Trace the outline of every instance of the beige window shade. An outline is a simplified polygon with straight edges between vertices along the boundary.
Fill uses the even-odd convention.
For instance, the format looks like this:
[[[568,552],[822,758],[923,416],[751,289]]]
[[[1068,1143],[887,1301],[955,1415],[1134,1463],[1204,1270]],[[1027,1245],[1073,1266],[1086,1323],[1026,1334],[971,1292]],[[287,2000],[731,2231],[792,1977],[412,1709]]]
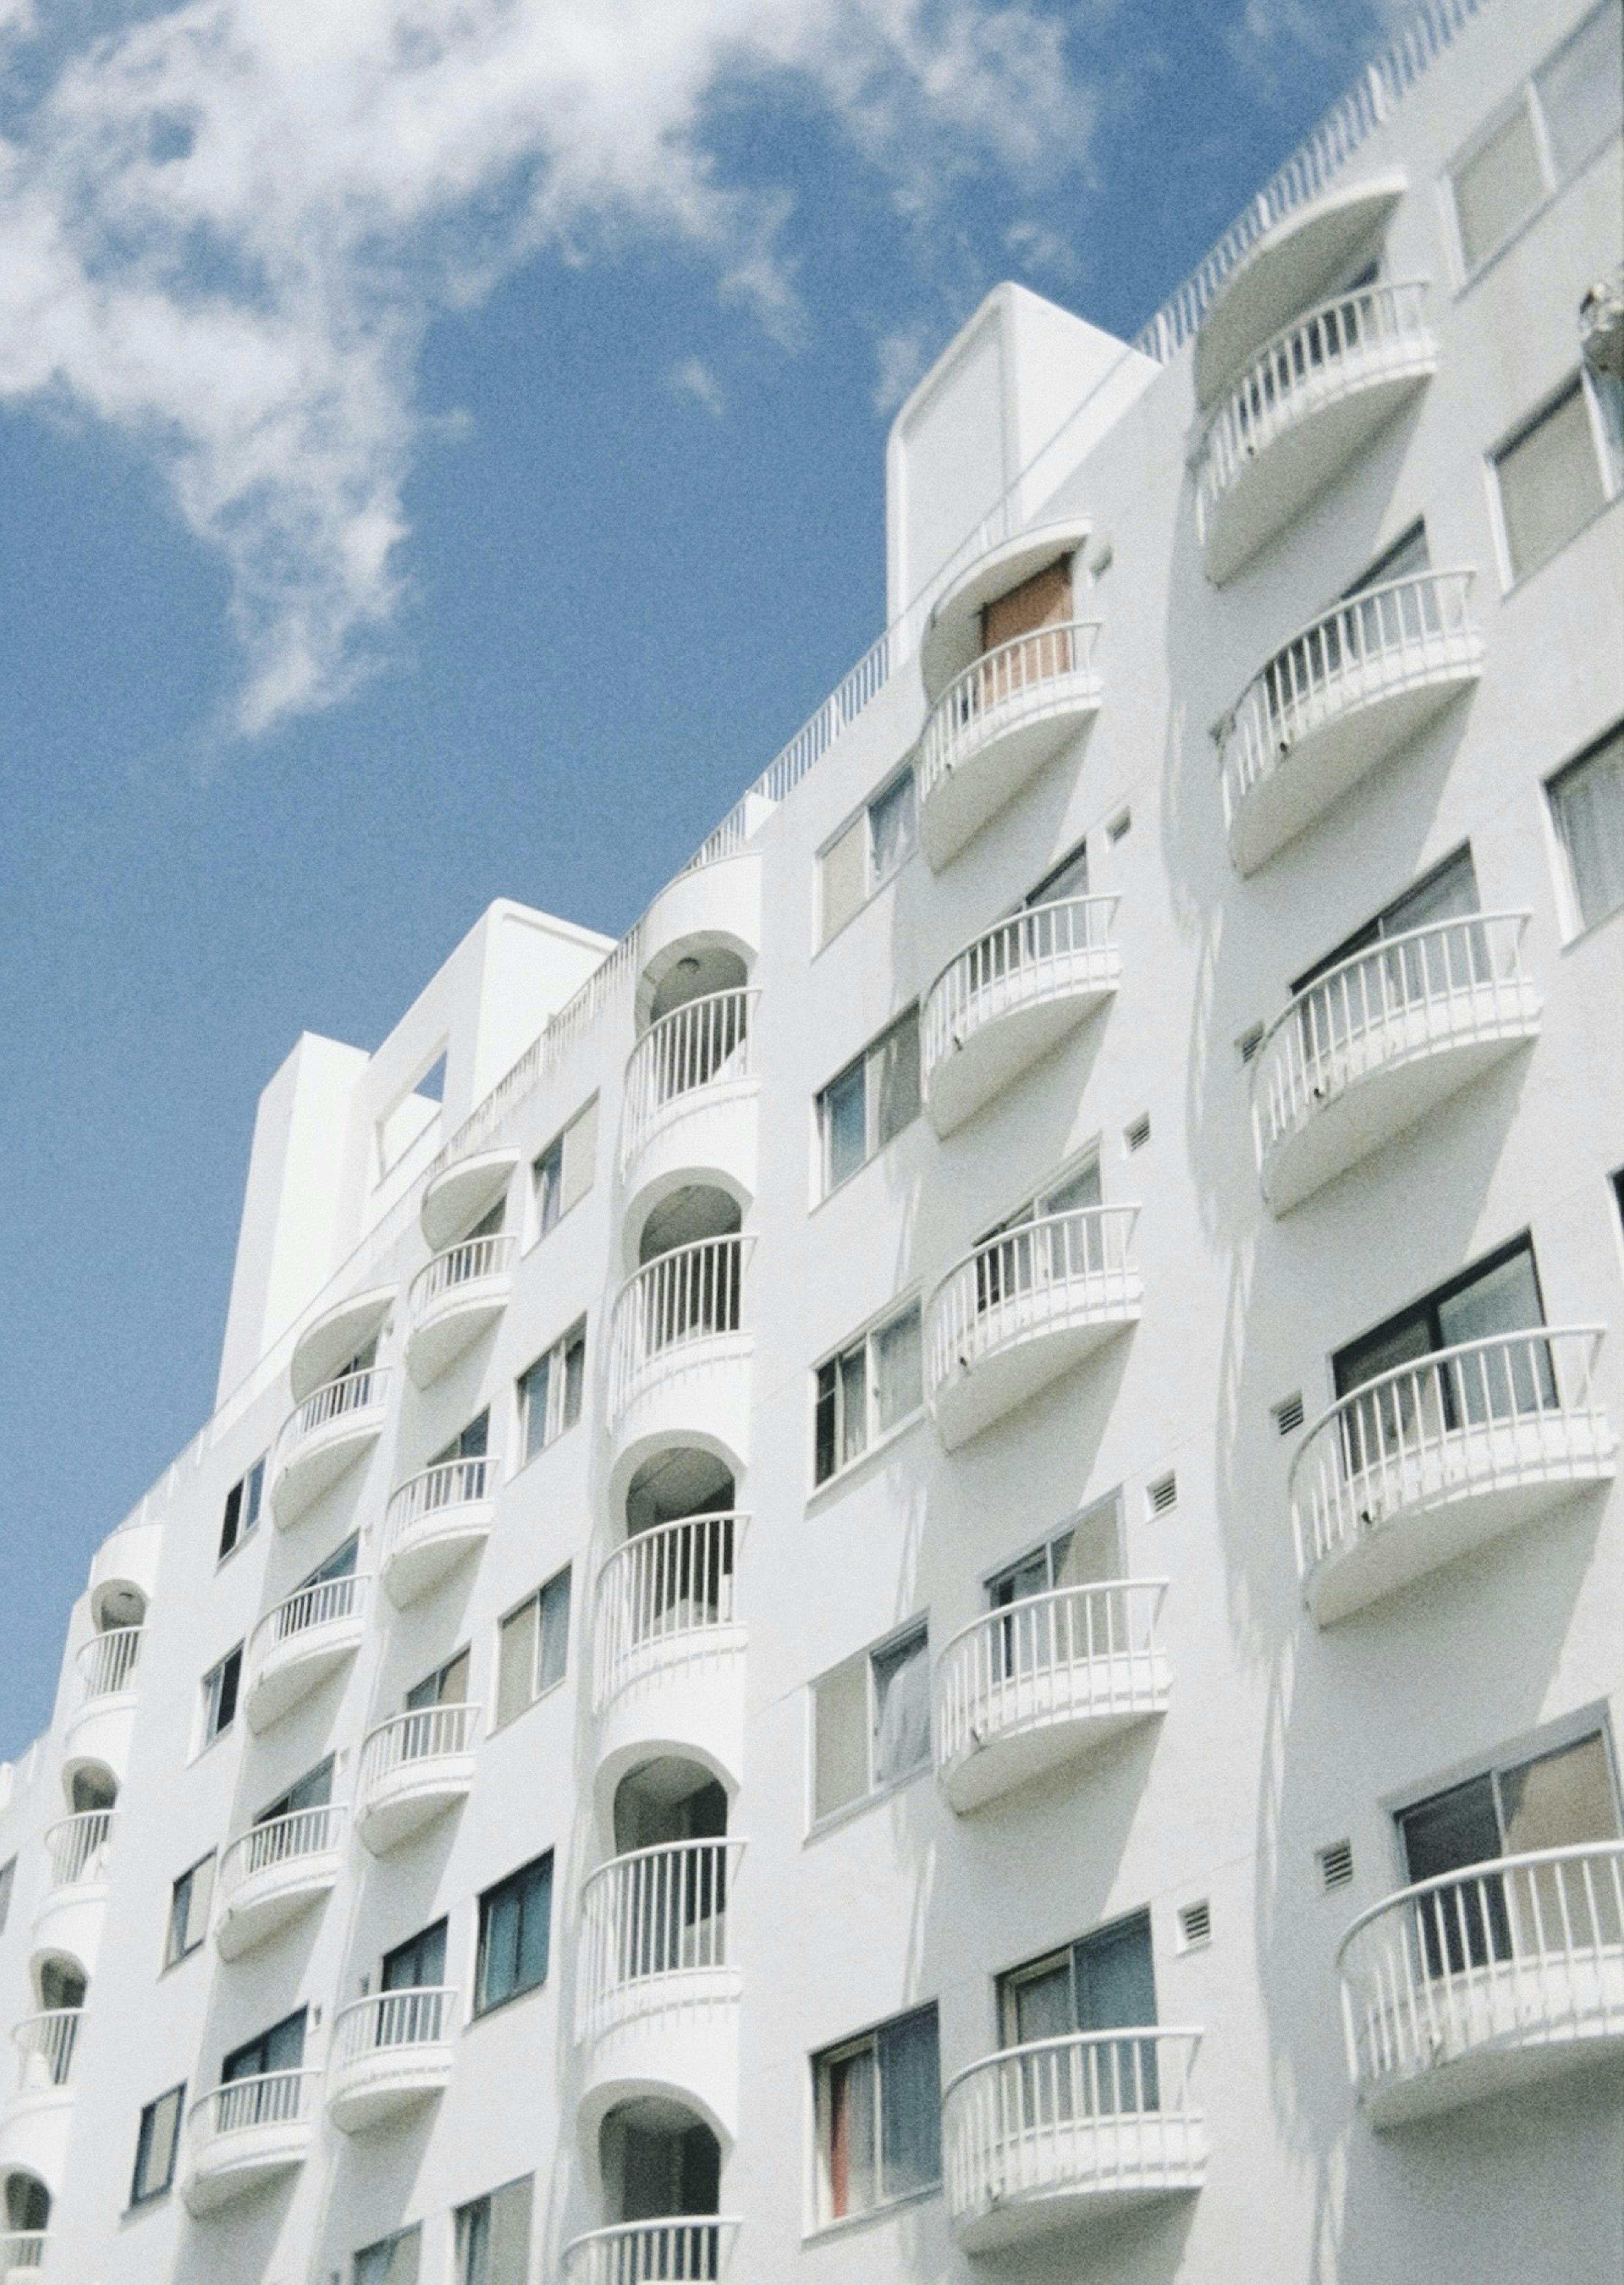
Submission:
[[[982,613],[982,647],[984,653],[1043,627],[1067,623],[1072,616],[1071,556],[1067,554],[985,606]]]

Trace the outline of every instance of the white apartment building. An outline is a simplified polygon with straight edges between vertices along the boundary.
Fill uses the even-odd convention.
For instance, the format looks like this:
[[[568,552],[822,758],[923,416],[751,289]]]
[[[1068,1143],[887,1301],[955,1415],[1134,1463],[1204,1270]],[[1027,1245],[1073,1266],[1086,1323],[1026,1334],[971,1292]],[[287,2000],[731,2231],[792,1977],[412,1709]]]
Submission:
[[[898,415],[888,454],[890,630],[623,942],[498,903],[373,1054],[306,1035],[261,1098],[215,1415],[99,1551],[71,1619],[51,1727],[0,1779],[0,2276],[6,2285],[1456,2285],[1613,2280],[1624,2270],[1624,1847],[1618,1762],[1624,1531],[1615,1455],[1624,1404],[1624,398],[1619,0],[1434,0],[1132,346],[1012,286],[993,293]]]

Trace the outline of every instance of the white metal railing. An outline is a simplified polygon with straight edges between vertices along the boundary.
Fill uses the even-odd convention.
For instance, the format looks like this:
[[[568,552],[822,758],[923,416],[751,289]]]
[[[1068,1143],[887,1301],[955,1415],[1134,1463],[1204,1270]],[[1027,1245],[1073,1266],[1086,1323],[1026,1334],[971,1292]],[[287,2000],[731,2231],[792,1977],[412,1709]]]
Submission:
[[[376,1993],[348,2006],[339,2013],[333,2025],[330,2067],[335,2074],[374,2053],[444,2044],[449,2038],[457,2000],[455,1990],[426,1986]]]
[[[51,1873],[50,1886],[54,1888],[102,1879],[114,1824],[114,1813],[110,1809],[79,1812],[51,1826],[43,1837]]]
[[[387,1396],[390,1368],[369,1367],[355,1373],[344,1375],[316,1390],[292,1413],[283,1425],[278,1440],[278,1458],[286,1460],[307,1437],[333,1422],[381,1403]]]
[[[1196,2152],[1201,2123],[1190,2102],[1190,2077],[1201,2034],[1193,2029],[1130,2028],[1072,2033],[1004,2050],[965,2069],[949,2082],[943,2097],[944,2164],[950,2210],[960,2214],[1073,2181],[1109,2187],[1144,2186],[1187,2170]]]
[[[1407,1051],[1502,1034],[1507,1027],[1527,1021],[1529,980],[1521,965],[1520,947],[1529,915],[1506,911],[1456,918],[1384,938],[1324,973],[1298,993],[1266,1033],[1254,1062],[1251,1087],[1254,1126],[1259,1164],[1277,1142],[1303,1126],[1314,1111],[1353,1082]]]
[[[358,1614],[368,1581],[365,1575],[354,1573],[322,1581],[297,1590],[269,1612],[256,1625],[250,1641],[248,1663],[251,1669],[261,1664],[270,1652],[309,1631]]]
[[[473,1703],[459,1702],[412,1709],[395,1716],[373,1730],[364,1741],[361,1760],[361,1786],[364,1793],[371,1793],[387,1778],[403,1767],[436,1760],[459,1758],[473,1751],[480,1708]]]
[[[0,2232],[0,2281],[21,2273],[31,2273],[43,2268],[51,2242],[49,2234],[43,2232]]]
[[[738,2217],[675,2217],[660,2219],[619,2224],[584,2234],[562,2249],[562,2274],[568,2285],[655,2285],[674,2280],[674,2285],[719,2285],[741,2226]]]
[[[230,1844],[220,1859],[219,1885],[223,1899],[228,1900],[258,1874],[336,1849],[345,1813],[341,1805],[326,1804],[287,1813],[255,1826]]]
[[[1427,339],[1423,318],[1428,287],[1424,280],[1372,284],[1315,307],[1296,319],[1266,345],[1214,413],[1204,440],[1199,481],[1200,509],[1207,515],[1248,464],[1325,397],[1379,372],[1384,363],[1408,363]]]
[[[1222,779],[1227,820],[1232,825],[1243,800],[1305,734],[1335,718],[1436,676],[1476,666],[1483,644],[1468,610],[1472,570],[1423,572],[1361,592],[1317,619],[1278,651],[1252,681],[1221,727]]]
[[[686,1001],[651,1026],[633,1048],[626,1071],[622,1156],[628,1161],[669,1104],[702,1088],[750,1076],[750,1032],[756,991],[741,986]]]
[[[98,1634],[81,1646],[75,1661],[82,1678],[82,1700],[86,1701],[127,1690],[137,1663],[144,1629],[138,1625],[113,1629]]]
[[[1576,1462],[1602,1458],[1612,1449],[1612,1431],[1592,1384],[1603,1327],[1535,1328],[1453,1346],[1377,1376],[1340,1399],[1310,1427],[1291,1463],[1290,1498],[1300,1573],[1349,1547],[1385,1517],[1439,1495],[1523,1485],[1542,1474],[1565,1477]]]
[[[508,1274],[516,1256],[517,1240],[513,1233],[497,1233],[466,1240],[436,1254],[413,1279],[409,1293],[409,1311],[413,1324],[419,1323],[437,1302],[461,1285]]]
[[[741,1292],[749,1240],[740,1233],[698,1240],[661,1254],[644,1265],[624,1286],[615,1302],[610,1333],[610,1409],[618,1412],[648,1370],[661,1360],[696,1344],[740,1331]]]
[[[1075,1322],[1079,1310],[1102,1315],[1131,1306],[1137,1298],[1137,1273],[1129,1260],[1129,1247],[1140,1209],[1134,1205],[1080,1208],[1025,1222],[985,1241],[947,1274],[930,1298],[927,1328],[927,1361],[930,1386],[935,1390],[985,1354]]]
[[[918,797],[922,805],[964,758],[981,745],[989,719],[1024,700],[1030,711],[1040,711],[1054,702],[1053,684],[1061,678],[1081,677],[1094,686],[1092,663],[1100,622],[1073,621],[1049,625],[1016,638],[984,653],[951,682],[930,712],[921,745],[918,769]]]
[[[295,2068],[230,2080],[197,2100],[188,2112],[188,2132],[193,2144],[256,2128],[307,2121],[311,2115],[314,2089],[322,2074],[313,2069]]]
[[[582,1891],[581,2028],[588,2038],[623,2010],[632,1989],[650,1981],[727,1967],[727,1905],[743,1845],[740,1840],[712,1839],[658,1845],[616,1857],[588,1876]]]
[[[1555,2037],[1624,2036],[1624,1841],[1612,1841],[1518,1854],[1436,1876],[1391,1896],[1356,1919],[1340,1943],[1338,1959],[1349,2064],[1356,2087],[1366,2092],[1466,2053],[1486,2043],[1549,2042]]]
[[[953,957],[929,987],[922,1030],[926,1070],[932,1070],[982,1024],[1024,1005],[1063,995],[1070,990],[1099,986],[1113,972],[1118,954],[1110,930],[1119,899],[1108,895],[1064,899],[1024,910],[983,933]]]
[[[391,1496],[385,1515],[382,1554],[385,1564],[398,1546],[427,1516],[482,1503],[489,1496],[492,1464],[489,1455],[440,1463],[407,1480]]]
[[[680,1519],[636,1534],[609,1557],[597,1578],[595,1638],[596,1704],[605,1706],[655,1645],[687,1644],[702,1648],[706,1637],[736,1624],[735,1559],[749,1517],[725,1512]]]
[[[934,1683],[937,1758],[940,1766],[997,1735],[1071,1713],[1079,1718],[1103,1718],[1143,1709],[1163,1686],[1165,1669],[1158,1627],[1168,1582],[1146,1578],[1068,1587],[1016,1601],[985,1614],[949,1640],[936,1663]]]
[[[12,2037],[19,2053],[19,2085],[20,2091],[67,2085],[70,2079],[76,2043],[83,2011],[82,2007],[46,2011],[15,2025]]]

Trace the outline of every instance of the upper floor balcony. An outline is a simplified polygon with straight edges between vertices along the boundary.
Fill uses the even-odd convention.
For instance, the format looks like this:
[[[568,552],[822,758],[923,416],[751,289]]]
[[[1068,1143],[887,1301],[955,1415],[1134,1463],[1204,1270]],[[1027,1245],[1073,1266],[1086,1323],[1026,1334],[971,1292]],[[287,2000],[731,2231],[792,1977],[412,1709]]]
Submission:
[[[1196,474],[1196,513],[1207,575],[1221,585],[1308,504],[1438,368],[1439,348],[1425,322],[1426,281],[1371,284],[1323,302],[1295,319],[1267,343],[1215,411],[1203,440]]]
[[[1485,645],[1469,611],[1471,570],[1429,570],[1362,591],[1314,620],[1268,660],[1220,727],[1222,785],[1231,858],[1240,874],[1249,876],[1408,742],[1480,678]]]
[[[34,1911],[31,1934],[35,1953],[58,1952],[77,1961],[85,1974],[93,1974],[108,1899],[107,1867],[115,1823],[114,1810],[99,1809],[77,1812],[49,1827],[43,1839],[47,1862],[46,1887]]]
[[[19,2064],[16,2095],[25,2100],[41,2092],[65,2088],[70,2082],[83,2010],[82,2006],[50,2010],[27,2019],[14,2027],[12,2039],[18,2053]]]
[[[463,1701],[424,1707],[394,1716],[370,1732],[361,1751],[357,1829],[364,1843],[374,1855],[386,1853],[465,1799],[472,1785],[480,1708]]]
[[[255,1732],[263,1731],[322,1684],[356,1653],[362,1639],[370,1580],[352,1573],[305,1586],[279,1603],[257,1623],[248,1643],[244,1713]]]
[[[296,2068],[232,2079],[193,2102],[186,2117],[186,2157],[179,2191],[188,2211],[195,2217],[214,2211],[303,2163],[310,2151],[319,2072],[312,2069]]]
[[[944,2167],[950,2217],[955,2239],[967,2252],[992,2251],[1204,2187],[1207,2150],[1204,2120],[1190,2101],[1190,2079],[1200,2033],[1149,2027],[1067,2034],[997,2053],[957,2075],[945,2088],[943,2104]]]
[[[219,1911],[215,1929],[216,1943],[223,1958],[234,1960],[272,1937],[332,1889],[338,1878],[346,1811],[340,1805],[326,1804],[266,1819],[234,1840],[221,1857],[218,1876]]]
[[[460,1236],[483,1219],[506,1194],[522,1154],[515,1148],[509,1146],[470,1153],[441,1167],[425,1185],[419,1207],[420,1226],[427,1244],[436,1253],[452,1246]]]
[[[954,1449],[1123,1332],[1140,1315],[1142,1283],[1130,1251],[1138,1207],[1114,1205],[1079,1208],[1019,1224],[982,1243],[941,1282],[929,1300],[926,1325],[927,1381],[932,1409],[945,1446]]]
[[[921,844],[933,869],[943,868],[1046,765],[1080,733],[1102,704],[1102,686],[1094,664],[1099,622],[1072,620],[1042,627],[985,651],[948,684],[929,715],[916,764]]]
[[[84,1705],[131,1692],[144,1632],[141,1625],[115,1627],[97,1634],[81,1646],[75,1661],[80,1678],[81,1705]]]
[[[1159,1627],[1167,1582],[1151,1579],[1066,1587],[992,1609],[951,1639],[935,1664],[934,1731],[938,1778],[952,1807],[963,1813],[1064,1763],[1086,1755],[1119,1731],[1166,1711],[1172,1675]]]
[[[1395,2125],[1624,2054],[1624,1841],[1552,1849],[1507,1857],[1421,1881],[1360,1915],[1343,1939],[1338,1956],[1349,2065],[1361,2103],[1377,2126]]]
[[[494,1522],[495,1463],[487,1455],[438,1463],[406,1480],[391,1496],[384,1519],[381,1560],[382,1582],[396,1607],[404,1608],[445,1577],[460,1561],[483,1546]]]
[[[79,1811],[49,1827],[43,1838],[48,1864],[47,1894],[75,1888],[92,1888],[100,1890],[105,1887],[107,1858],[114,1824],[114,1814],[110,1809]]]
[[[1377,1377],[1344,1396],[1307,1433],[1292,1462],[1290,1499],[1306,1602],[1319,1624],[1331,1624],[1570,1499],[1585,1485],[1612,1478],[1617,1437],[1593,1386],[1601,1327],[1539,1329],[1456,1345]]]
[[[1538,990],[1523,968],[1520,946],[1527,914],[1492,913],[1456,918],[1387,938],[1339,963],[1301,990],[1266,1034],[1252,1067],[1253,1124],[1264,1196],[1275,1214],[1284,1213],[1537,1035],[1542,1009]]]
[[[586,2234],[564,2246],[561,2256],[561,2285],[650,2285],[651,2281],[681,2281],[681,2285],[722,2285],[741,2224],[737,2217],[676,2217],[618,2224]]]
[[[1052,1049],[1090,1013],[1115,993],[1121,978],[1121,954],[1111,929],[1118,899],[1105,896],[1069,899],[1024,910],[983,933],[953,956],[929,989],[922,1013],[922,1053],[926,1102],[938,1135],[949,1135]]]
[[[82,2028],[82,2006],[54,2009],[28,2018],[12,2028],[12,2043],[17,2051],[18,2069],[15,2085],[0,2100],[0,2180],[14,2170],[50,2185],[60,2185],[66,2163],[74,2100],[74,2066]]]
[[[327,2109],[333,2124],[346,2132],[364,2132],[415,2109],[443,2090],[451,2077],[457,1993],[443,1988],[412,1988],[375,1993],[342,2009],[334,2021],[328,2074]]]
[[[756,1189],[756,1119],[759,1082],[751,1043],[757,993],[749,987],[713,992],[683,1002],[652,1023],[637,1044],[628,1062],[622,1115],[621,1147],[623,1183],[629,1197],[688,1168],[702,1167],[730,1175],[746,1196]]]
[[[45,2264],[51,2242],[51,2233],[42,2231],[0,2232],[0,2285],[35,2285]]]
[[[710,1765],[739,1773],[741,1763],[746,1637],[738,1602],[735,1565],[749,1518],[727,1512],[691,1517],[639,1531],[609,1556],[597,1581],[594,1632],[594,1700],[600,1725],[600,1753],[604,1759],[621,1759],[637,1744],[679,1745],[696,1751]]]
[[[127,1771],[137,1702],[136,1675],[145,1629],[139,1624],[114,1627],[95,1634],[77,1650],[75,1661],[79,1680],[79,1700],[69,1713],[64,1732],[64,1751],[74,1759],[98,1761],[122,1775]]]
[[[609,1338],[609,1411],[616,1444],[623,1459],[636,1448],[672,1435],[706,1440],[741,1458],[747,1449],[751,1336],[742,1329],[742,1291],[752,1239],[736,1231],[673,1248],[647,1261],[624,1286],[614,1305]]]
[[[390,1369],[370,1366],[325,1383],[301,1402],[284,1424],[275,1448],[271,1499],[278,1526],[288,1526],[375,1443],[386,1422]]]
[[[517,1252],[516,1236],[501,1232],[467,1239],[441,1252],[415,1276],[408,1294],[407,1370],[415,1386],[426,1388],[500,1318],[510,1298]]]

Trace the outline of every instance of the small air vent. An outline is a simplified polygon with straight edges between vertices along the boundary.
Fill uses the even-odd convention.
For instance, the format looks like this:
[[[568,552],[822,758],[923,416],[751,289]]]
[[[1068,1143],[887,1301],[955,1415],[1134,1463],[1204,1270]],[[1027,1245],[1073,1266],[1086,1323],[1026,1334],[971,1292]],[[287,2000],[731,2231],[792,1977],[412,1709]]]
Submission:
[[[1305,1413],[1303,1398],[1300,1391],[1294,1393],[1272,1408],[1272,1415],[1278,1433],[1283,1437],[1296,1434],[1304,1425]]]
[[[1178,1496],[1176,1472],[1170,1472],[1149,1486],[1147,1495],[1149,1512],[1153,1517],[1167,1513],[1176,1507]]]
[[[1124,1138],[1126,1150],[1131,1153],[1142,1149],[1150,1140],[1151,1126],[1150,1116],[1147,1113],[1140,1116],[1124,1129]]]
[[[1247,1065],[1254,1059],[1261,1046],[1264,1035],[1263,1024],[1255,1024],[1247,1029],[1236,1041],[1236,1050],[1242,1065]]]
[[[1351,1841],[1345,1839],[1321,1849],[1316,1854],[1323,1890],[1328,1892],[1351,1883],[1353,1876],[1353,1860]]]
[[[1178,1916],[1181,1950],[1188,1951],[1205,1946],[1212,1942],[1212,1917],[1210,1901],[1203,1899],[1181,1908]]]
[[[1109,841],[1112,845],[1118,843],[1131,831],[1132,822],[1131,810],[1125,809],[1109,821],[1106,828]]]

